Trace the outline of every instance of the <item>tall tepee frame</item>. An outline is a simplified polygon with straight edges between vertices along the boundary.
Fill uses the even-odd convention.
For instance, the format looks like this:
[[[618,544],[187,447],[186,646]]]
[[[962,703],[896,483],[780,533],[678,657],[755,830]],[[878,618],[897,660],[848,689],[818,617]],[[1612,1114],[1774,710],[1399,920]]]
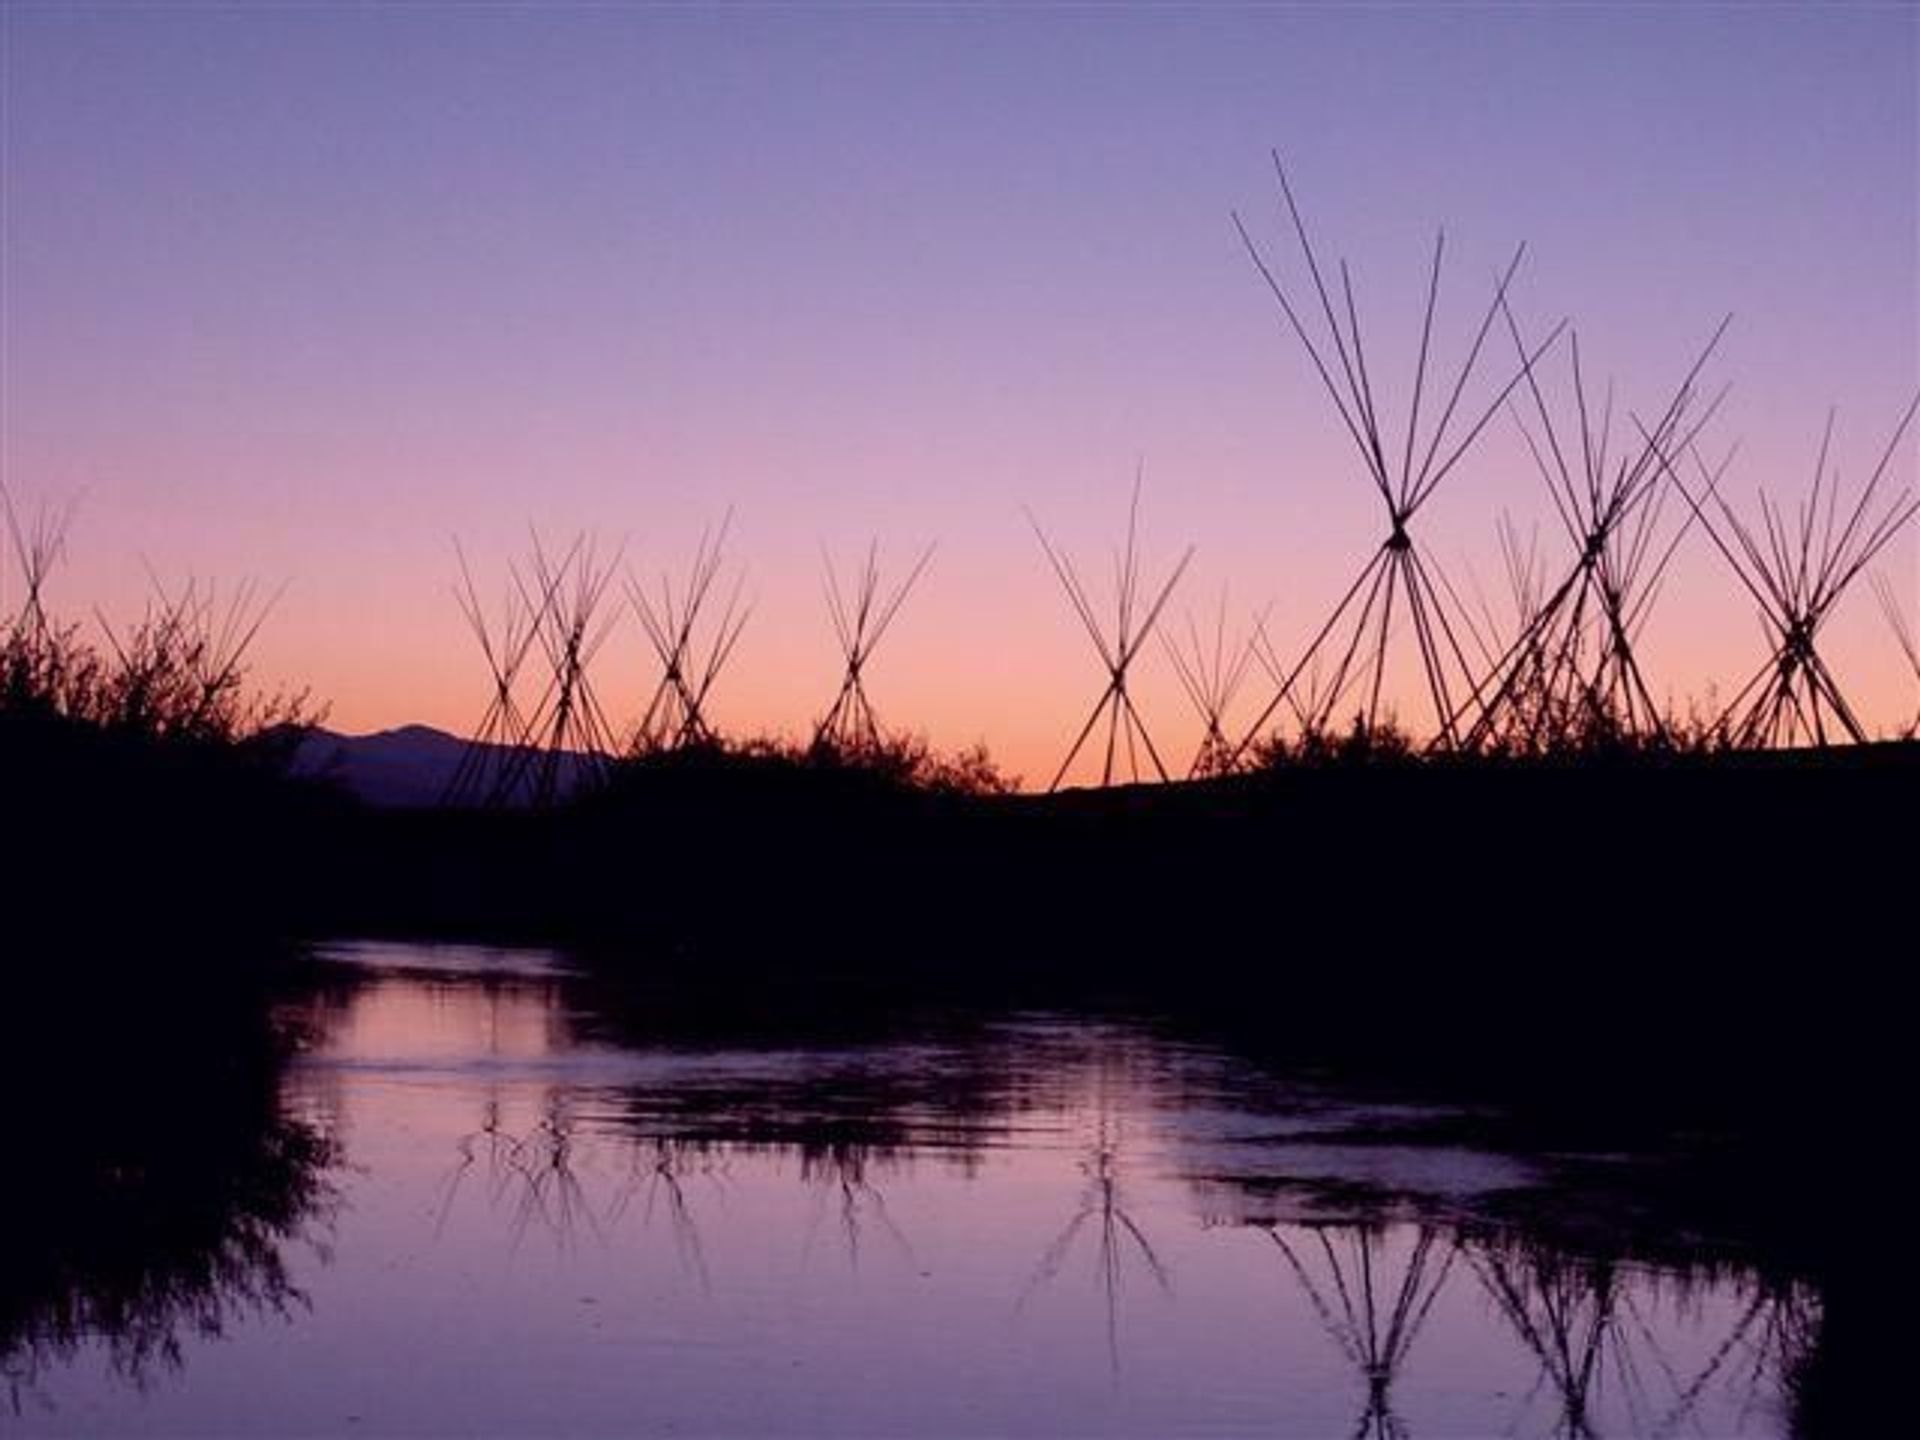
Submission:
[[[1320,737],[1323,724],[1317,717],[1331,713],[1332,706],[1326,701],[1327,691],[1326,678],[1317,658],[1300,673],[1293,673],[1283,660],[1263,618],[1255,623],[1253,641],[1256,662],[1279,699],[1285,704],[1302,737]],[[1238,766],[1250,740],[1236,746],[1230,765]]]
[[[443,805],[499,805],[512,799],[507,782],[516,771],[519,751],[528,741],[531,723],[522,706],[520,676],[537,644],[543,611],[554,602],[551,594],[539,596],[537,608],[526,604],[524,587],[516,577],[507,583],[497,619],[488,613],[463,547],[456,538],[453,543],[460,576],[453,591],[462,615],[482,653],[491,684],[488,704],[442,794]]]
[[[551,805],[582,783],[601,776],[614,751],[614,732],[591,679],[591,666],[611,634],[616,617],[604,604],[619,563],[619,551],[603,559],[594,540],[584,533],[556,552],[533,530],[526,560],[508,562],[504,602],[495,616],[488,613],[464,550],[454,541],[459,578],[454,587],[455,600],[480,649],[490,677],[487,706],[443,793],[444,804],[490,806],[514,804]],[[532,677],[545,665],[545,683]]]
[[[1192,612],[1187,612],[1185,636],[1161,634],[1167,657],[1202,724],[1202,734],[1188,772],[1189,778],[1223,775],[1235,769],[1235,747],[1226,730],[1230,711],[1258,659],[1267,611],[1258,614],[1246,634],[1228,641],[1228,597],[1223,587],[1211,630],[1204,631]]]
[[[862,566],[844,592],[830,555],[823,553],[823,591],[844,662],[843,680],[833,702],[814,730],[814,745],[856,751],[879,747],[883,735],[865,685],[866,666],[907,598],[931,562],[935,547],[929,542],[903,579],[890,591],[882,591],[877,540],[870,543]]]
[[[1522,369],[1539,432],[1514,408],[1513,416],[1576,558],[1560,583],[1542,599],[1516,640],[1462,702],[1462,713],[1478,711],[1460,732],[1463,749],[1499,747],[1534,753],[1561,740],[1665,739],[1668,729],[1637,657],[1635,641],[1692,517],[1688,515],[1670,536],[1661,527],[1669,487],[1662,455],[1688,450],[1719,408],[1724,390],[1704,406],[1696,406],[1698,381],[1732,319],[1720,321],[1650,428],[1640,424],[1641,443],[1614,453],[1614,401],[1611,385],[1598,412],[1589,400],[1577,330],[1568,332],[1571,433],[1564,436],[1541,384],[1541,368],[1523,363],[1528,352],[1510,305],[1501,305]]]
[[[73,513],[72,505],[56,509],[41,504],[30,518],[23,517],[5,487],[0,485],[0,517],[5,521],[7,549],[13,561],[20,593],[7,617],[7,630],[14,639],[37,643],[47,638],[50,627],[44,592],[49,578],[63,556]],[[0,588],[0,601],[4,601],[4,590]]]
[[[1142,606],[1138,523],[1141,477],[1137,471],[1130,501],[1125,546],[1114,556],[1116,617],[1112,635],[1103,630],[1090,595],[1068,557],[1050,541],[1030,512],[1028,521],[1107,672],[1106,686],[1053,777],[1048,789],[1055,792],[1104,718],[1107,727],[1100,784],[1112,785],[1118,764],[1123,762],[1133,784],[1146,778],[1140,762],[1143,751],[1153,773],[1164,783],[1170,777],[1128,689],[1132,666],[1151,637],[1162,612],[1193,557],[1194,548],[1189,544],[1149,604]]]
[[[624,544],[603,559],[594,538],[582,533],[561,555],[553,555],[535,532],[531,537],[530,588],[522,581],[522,605],[536,617],[533,628],[552,677],[530,716],[526,742],[517,761],[526,769],[531,801],[537,805],[550,805],[580,783],[602,779],[619,747],[614,728],[598,697],[590,669],[614,629],[618,614],[604,603],[623,562]],[[533,603],[536,592],[544,603]]]
[[[1321,731],[1356,682],[1365,682],[1362,723],[1371,730],[1380,718],[1384,675],[1400,609],[1411,622],[1435,724],[1434,746],[1451,749],[1457,742],[1458,697],[1470,691],[1475,672],[1449,614],[1451,589],[1416,541],[1410,527],[1440,485],[1454,471],[1532,365],[1557,341],[1565,322],[1556,325],[1459,432],[1453,426],[1495,320],[1526,253],[1519,245],[1504,270],[1435,420],[1422,438],[1422,417],[1445,252],[1445,231],[1436,234],[1403,437],[1397,446],[1389,435],[1366,354],[1350,267],[1339,261],[1339,312],[1278,152],[1272,158],[1280,191],[1326,329],[1316,340],[1303,311],[1236,211],[1232,219],[1241,241],[1322,383],[1386,511],[1387,533],[1237,747],[1238,753],[1253,743],[1291,695],[1293,685],[1329,651],[1336,656],[1320,713],[1310,713],[1308,731]]]
[[[659,578],[657,594],[651,594],[630,574],[626,594],[661,665],[661,675],[632,741],[635,752],[652,753],[712,744],[718,737],[705,712],[712,688],[732,656],[752,609],[741,601],[745,575],[737,574],[711,629],[703,625],[725,562],[725,544],[731,525],[731,511],[716,529],[702,532],[683,586],[677,586],[664,571]]]
[[[1496,609],[1469,564],[1468,583],[1480,616],[1471,629],[1484,662],[1488,677],[1499,673],[1504,656],[1506,665],[1521,667],[1532,678],[1544,671],[1545,659],[1536,624],[1546,597],[1546,573],[1537,524],[1523,531],[1508,512],[1503,511],[1495,527],[1509,616]],[[1522,681],[1539,688],[1538,678]]]
[[[1848,589],[1920,510],[1920,500],[1910,482],[1889,495],[1884,489],[1893,462],[1920,406],[1918,392],[1897,423],[1879,459],[1850,504],[1843,499],[1841,477],[1829,465],[1835,421],[1831,410],[1824,427],[1809,495],[1793,513],[1785,513],[1762,489],[1757,527],[1745,521],[1718,492],[1696,451],[1691,453],[1701,479],[1701,494],[1692,493],[1669,455],[1667,469],[1714,544],[1756,604],[1765,628],[1770,652],[1767,660],[1726,706],[1716,727],[1736,748],[1831,744],[1837,733],[1858,744],[1869,738],[1818,648],[1819,635]]]
[[[1875,573],[1871,578],[1883,615],[1899,649],[1906,660],[1916,685],[1920,685],[1920,644],[1890,582],[1883,575]],[[1914,717],[1905,727],[1908,738],[1920,738],[1920,695],[1916,695]]]

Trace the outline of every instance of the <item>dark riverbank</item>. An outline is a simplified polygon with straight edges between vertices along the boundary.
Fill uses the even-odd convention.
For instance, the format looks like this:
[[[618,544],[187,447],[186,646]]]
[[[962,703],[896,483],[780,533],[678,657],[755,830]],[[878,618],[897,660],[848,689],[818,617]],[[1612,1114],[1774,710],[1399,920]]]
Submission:
[[[1866,1205],[1877,1190],[1904,1076],[1913,820],[1920,815],[1920,747],[1908,744],[1829,752],[1567,765],[1389,763],[1310,769],[1203,784],[1021,798],[919,793],[855,773],[819,775],[779,767],[637,771],[601,794],[554,812],[371,810],[319,791],[246,781],[192,801],[191,773],[62,792],[17,866],[12,905],[25,973],[121,989],[132,1036],[158,973],[216,975],[206,949],[146,943],[163,934],[387,934],[568,944],[586,961],[596,1011],[730,1034],[790,1034],[812,1016],[883,1029],[923,1005],[1125,1007],[1277,1070],[1316,1070],[1388,1092],[1490,1106],[1465,1141],[1530,1154],[1641,1154],[1631,1173],[1598,1166],[1587,1194],[1639,1227],[1627,1254],[1715,1234],[1743,1259],[1820,1286],[1832,1338],[1805,1379],[1804,1414],[1859,1413],[1885,1397],[1898,1304]],[[65,932],[124,936],[115,965],[101,968],[74,945],[24,939]],[[1584,1215],[1535,1217],[1577,1239]]]
[[[1030,796],[931,793],[864,771],[755,760],[629,767],[605,789],[553,810],[372,809],[311,784],[272,781],[254,768],[143,770],[128,784],[112,766],[81,768],[79,784],[22,774],[10,925],[19,936],[398,935],[556,943],[596,950],[615,970],[742,1007],[758,996],[849,980],[872,992],[1134,996],[1250,1028],[1289,1049],[1425,1068],[1441,1048],[1453,1067],[1507,1076],[1529,1065],[1580,1075],[1583,1055],[1634,1050],[1633,1072],[1743,1093],[1780,1067],[1725,1059],[1818,1045],[1842,1066],[1871,1066],[1892,1031],[1910,936],[1902,935],[1920,796],[1920,743],[1812,752],[1518,763],[1395,761],[1308,767],[1202,783]]]
[[[307,835],[290,911],[309,932],[488,937],[605,946],[670,969],[686,983],[791,982],[845,975],[882,985],[1042,986],[1195,998],[1315,1045],[1349,1004],[1364,1006],[1371,1045],[1413,1049],[1443,1019],[1450,1043],[1566,1060],[1576,1038],[1612,1045],[1635,1035],[1647,1064],[1662,1064],[1663,1037],[1706,1029],[1746,1044],[1784,1022],[1800,1038],[1875,1023],[1900,976],[1902,897],[1911,885],[1912,828],[1920,810],[1920,745],[1900,744],[1831,752],[1566,765],[1401,763],[1305,770],[1187,785],[1016,797],[935,795],[896,790],[862,776],[750,770],[638,772],[605,793],[553,813],[341,810]]]

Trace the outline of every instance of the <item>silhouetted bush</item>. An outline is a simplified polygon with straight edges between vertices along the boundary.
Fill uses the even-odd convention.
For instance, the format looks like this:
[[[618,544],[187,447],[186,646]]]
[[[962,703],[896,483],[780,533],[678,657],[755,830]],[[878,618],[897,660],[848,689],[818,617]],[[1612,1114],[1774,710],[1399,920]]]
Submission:
[[[250,684],[244,656],[266,610],[244,586],[224,607],[200,585],[157,596],[137,623],[118,635],[102,621],[97,636],[49,614],[41,597],[57,543],[22,544],[16,528],[15,549],[28,583],[13,613],[0,617],[0,783],[13,847],[21,854],[14,929],[193,926],[204,930],[269,915],[298,869],[291,846],[304,835],[321,789],[291,775],[295,752],[317,714],[304,695],[259,691]]]
[[[1257,773],[1300,769],[1400,765],[1418,762],[1421,753],[1412,739],[1391,716],[1369,724],[1363,715],[1356,714],[1349,730],[1343,733],[1312,726],[1291,739],[1278,733],[1256,741],[1249,749],[1248,769]]]
[[[901,735],[856,744],[820,738],[805,744],[767,736],[736,739],[716,736],[671,748],[647,748],[615,763],[602,790],[617,793],[703,782],[731,790],[757,784],[789,795],[918,795],[970,797],[1011,794],[1016,784],[1001,773],[983,744],[947,755],[937,751],[922,737]]]

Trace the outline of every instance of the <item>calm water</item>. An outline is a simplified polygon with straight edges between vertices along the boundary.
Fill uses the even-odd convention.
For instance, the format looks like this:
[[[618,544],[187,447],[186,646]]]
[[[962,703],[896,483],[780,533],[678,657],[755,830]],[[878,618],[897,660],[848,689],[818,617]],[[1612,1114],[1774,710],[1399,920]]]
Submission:
[[[303,1050],[278,1079],[285,1113],[255,1141],[273,1162],[223,1200],[241,1220],[116,1289],[73,1281],[82,1301],[10,1331],[0,1428],[31,1434],[589,1434],[1518,1436],[1785,1434],[1786,1379],[1819,1324],[1812,1297],[1725,1266],[1667,1270],[1564,1244],[1510,1217],[1575,1209],[1556,1161],[1492,1155],[1439,1140],[1453,1117],[1281,1080],[1144,1024],[1029,1014],[943,1018],[875,1033],[737,1036],[639,1011],[610,1015],[560,959],[543,953],[381,945],[330,948],[331,984],[299,1005]]]

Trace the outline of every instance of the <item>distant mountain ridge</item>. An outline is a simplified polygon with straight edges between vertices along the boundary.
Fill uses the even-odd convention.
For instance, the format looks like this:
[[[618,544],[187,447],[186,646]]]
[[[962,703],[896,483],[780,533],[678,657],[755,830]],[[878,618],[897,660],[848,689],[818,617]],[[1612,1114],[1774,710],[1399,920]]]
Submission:
[[[472,742],[430,726],[411,724],[363,735],[350,735],[315,726],[306,733],[294,755],[295,774],[334,780],[365,804],[393,808],[420,808],[442,803]],[[517,747],[486,745],[486,775],[498,774],[522,752]],[[561,788],[569,788],[581,763],[578,756],[562,757]]]

